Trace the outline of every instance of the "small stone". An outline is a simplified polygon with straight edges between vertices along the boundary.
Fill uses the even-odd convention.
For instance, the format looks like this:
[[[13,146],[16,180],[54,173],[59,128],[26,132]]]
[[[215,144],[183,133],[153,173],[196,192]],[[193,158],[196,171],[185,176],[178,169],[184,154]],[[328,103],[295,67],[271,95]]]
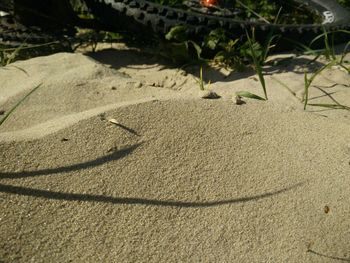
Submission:
[[[221,98],[218,94],[213,91],[208,90],[204,90],[203,92],[202,90],[201,97],[201,98],[206,99],[217,99]]]
[[[242,100],[242,97],[238,95],[237,95],[233,98],[233,102],[234,101],[236,105],[241,105],[246,104],[246,102]]]
[[[219,72],[225,77],[223,78],[226,78],[230,76],[231,74],[231,70],[229,70],[226,68],[220,68]]]
[[[328,214],[330,210],[329,206],[326,205],[324,208],[324,212],[327,214]]]
[[[139,81],[134,84],[134,88],[136,88],[137,89],[142,87],[142,83]]]

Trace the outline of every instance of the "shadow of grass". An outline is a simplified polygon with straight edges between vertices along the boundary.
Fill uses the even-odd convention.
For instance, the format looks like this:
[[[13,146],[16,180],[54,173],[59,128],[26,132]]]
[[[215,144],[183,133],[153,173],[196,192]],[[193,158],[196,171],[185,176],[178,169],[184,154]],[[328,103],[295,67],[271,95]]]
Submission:
[[[332,259],[345,262],[350,262],[350,258],[343,258],[339,257],[331,256],[317,252],[313,250],[309,249],[307,252],[311,253],[318,256],[323,257],[330,259]]]
[[[115,151],[109,154],[87,162],[83,163],[76,164],[68,166],[54,168],[39,170],[32,171],[14,172],[0,172],[0,179],[16,179],[30,177],[38,176],[49,175],[60,173],[66,173],[74,171],[87,169],[101,165],[108,162],[117,160],[123,158],[131,153],[142,144],[140,143],[123,149]]]
[[[45,190],[23,187],[1,184],[0,185],[0,192],[5,193],[26,196],[55,200],[90,202],[133,205],[146,205],[168,207],[197,208],[207,208],[217,206],[254,201],[266,198],[286,192],[302,185],[304,183],[299,183],[286,188],[272,192],[265,193],[253,196],[232,199],[203,202],[193,202],[165,200],[147,199],[143,198],[115,197],[110,196],[86,194],[66,193]]]

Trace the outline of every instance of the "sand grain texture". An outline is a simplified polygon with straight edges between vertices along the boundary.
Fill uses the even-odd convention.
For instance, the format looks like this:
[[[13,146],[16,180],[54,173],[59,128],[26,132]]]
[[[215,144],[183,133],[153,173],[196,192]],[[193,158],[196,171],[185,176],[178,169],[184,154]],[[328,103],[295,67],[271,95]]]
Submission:
[[[224,91],[220,100],[203,100],[198,97],[190,75],[187,84],[178,89],[174,87],[157,87],[143,83],[141,88],[129,85],[143,80],[129,68],[112,69],[78,54],[58,54],[17,63],[25,69],[33,69],[19,90],[11,90],[13,72],[0,72],[7,81],[1,91],[4,107],[8,106],[29,88],[28,83],[46,82],[45,86],[18,109],[0,129],[0,261],[9,262],[345,262],[350,261],[350,129],[346,111],[326,117],[297,109],[300,105],[292,101],[285,106],[286,91],[275,91],[275,100],[268,102],[250,102],[241,106],[235,105]],[[90,73],[77,77],[79,69],[74,69],[73,62],[91,69]],[[166,73],[158,70],[160,77],[168,76],[168,80],[177,74],[175,69],[165,69]],[[220,93],[229,82],[219,82],[212,88]],[[60,80],[59,63],[68,74]],[[88,97],[96,91],[103,95],[90,101]],[[44,74],[47,68],[52,70],[50,81]],[[45,63],[46,67],[41,72],[36,68]],[[244,81],[240,79],[231,81],[231,85]],[[112,118],[118,121],[119,125],[108,122]],[[72,85],[84,81],[84,86]],[[112,88],[118,84],[117,93]],[[121,74],[121,69],[130,75]],[[97,72],[102,72],[97,79]]]

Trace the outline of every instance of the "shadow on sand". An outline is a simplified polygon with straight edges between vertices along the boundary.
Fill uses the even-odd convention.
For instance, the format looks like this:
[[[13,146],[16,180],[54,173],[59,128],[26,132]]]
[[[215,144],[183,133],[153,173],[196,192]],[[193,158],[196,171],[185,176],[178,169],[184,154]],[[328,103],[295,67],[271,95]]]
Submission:
[[[162,200],[139,198],[131,198],[125,197],[125,198],[100,195],[66,193],[23,187],[1,184],[0,185],[0,192],[19,195],[56,200],[91,202],[96,202],[116,204],[137,205],[145,205],[169,207],[196,208],[205,208],[224,205],[254,201],[274,196],[285,192],[300,186],[304,183],[299,183],[286,188],[272,192],[265,193],[253,196],[236,198],[234,199],[220,200],[216,201],[200,202]]]
[[[162,69],[178,69],[179,66],[189,74],[191,74],[198,78],[199,78],[199,65],[195,66],[181,67],[184,66],[173,63],[154,54],[147,53],[142,50],[137,50],[133,49],[129,50],[120,50],[111,48],[95,52],[86,53],[86,55],[102,64],[107,65],[115,69],[125,68],[136,69],[140,68],[142,66],[143,69],[148,68],[160,67]],[[308,71],[313,72],[313,68],[320,68],[323,64],[321,63],[305,57],[297,57],[293,56],[291,59],[290,57],[284,58],[277,58],[269,61],[264,69],[266,75],[287,72],[293,72],[304,75],[304,71],[300,72],[300,68],[302,67]],[[248,69],[242,72],[236,72],[232,73],[228,76],[225,75],[218,70],[211,67],[206,67],[203,78],[206,82],[211,81],[211,83],[220,82],[228,82],[245,78],[255,75],[255,71]]]
[[[15,179],[40,176],[60,173],[66,173],[74,171],[87,169],[101,165],[108,162],[117,160],[125,157],[133,152],[137,148],[142,144],[140,143],[123,149],[115,151],[109,154],[87,162],[66,166],[54,168],[39,170],[34,171],[12,172],[0,172],[0,179]]]
[[[145,205],[169,207],[198,208],[204,208],[253,201],[270,197],[277,195],[298,187],[304,183],[300,183],[278,190],[271,192],[263,193],[256,195],[223,200],[200,202],[185,201],[165,200],[148,199],[144,198],[118,197],[109,196],[94,194],[90,194],[68,193],[52,191],[4,184],[0,184],[0,192],[4,193],[41,198],[52,200],[79,201],[84,202],[95,202],[116,204],[137,205]],[[0,172],[0,179],[17,179],[62,173],[66,173],[78,170],[82,170],[101,165],[105,163],[123,158],[130,154],[142,144],[136,144],[126,148],[112,152],[112,153],[88,162],[61,167],[34,171],[12,172]]]

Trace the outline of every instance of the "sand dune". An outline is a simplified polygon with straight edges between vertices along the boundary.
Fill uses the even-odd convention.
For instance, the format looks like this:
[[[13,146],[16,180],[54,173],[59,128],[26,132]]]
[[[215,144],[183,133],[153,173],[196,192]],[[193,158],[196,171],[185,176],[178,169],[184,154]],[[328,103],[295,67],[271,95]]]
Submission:
[[[111,54],[103,50],[90,58],[80,54],[58,54],[16,63],[24,72],[10,65],[0,72],[0,77],[4,84],[0,87],[2,108],[6,109],[38,83],[44,84],[0,127],[0,261],[7,262],[345,262],[350,261],[350,125],[348,111],[333,111],[316,108],[304,112],[298,98],[273,80],[277,78],[289,84],[294,93],[298,93],[303,76],[295,71],[277,72],[267,77],[271,98],[268,102],[248,101],[243,105],[235,105],[231,99],[233,92],[242,89],[260,93],[259,83],[252,76],[219,74],[211,88],[223,98],[214,100],[202,100],[194,76],[146,59],[136,60],[138,53],[127,53],[124,57],[130,60],[124,63],[116,58],[117,66],[102,59],[111,59]],[[337,86],[328,89],[338,89],[334,95],[347,102],[349,75],[332,68],[318,80],[325,85],[332,85],[331,72],[337,72]],[[315,88],[315,99],[326,101],[327,97],[317,97]],[[208,78],[217,73],[208,71]],[[328,78],[329,83],[323,83],[322,78]]]

